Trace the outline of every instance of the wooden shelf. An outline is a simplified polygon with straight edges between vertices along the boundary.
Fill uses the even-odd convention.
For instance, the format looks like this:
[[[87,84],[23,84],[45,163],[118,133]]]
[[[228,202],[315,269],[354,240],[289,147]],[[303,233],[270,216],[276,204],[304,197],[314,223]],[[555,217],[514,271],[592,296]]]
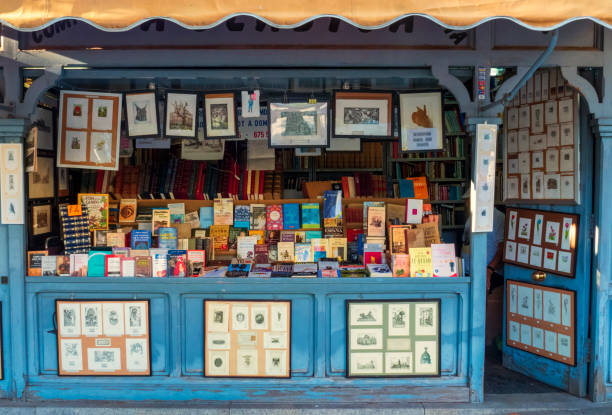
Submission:
[[[409,163],[424,162],[447,161],[464,161],[467,159],[464,157],[429,157],[427,158],[394,158],[390,160],[393,162],[400,162]]]

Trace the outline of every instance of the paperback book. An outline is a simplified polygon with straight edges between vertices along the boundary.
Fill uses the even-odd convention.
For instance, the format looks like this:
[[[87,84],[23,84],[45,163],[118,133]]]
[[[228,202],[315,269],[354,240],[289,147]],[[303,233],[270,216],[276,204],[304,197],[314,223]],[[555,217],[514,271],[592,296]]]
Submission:
[[[320,222],[319,203],[304,203],[301,205],[302,213],[302,228],[307,229],[320,229]]]

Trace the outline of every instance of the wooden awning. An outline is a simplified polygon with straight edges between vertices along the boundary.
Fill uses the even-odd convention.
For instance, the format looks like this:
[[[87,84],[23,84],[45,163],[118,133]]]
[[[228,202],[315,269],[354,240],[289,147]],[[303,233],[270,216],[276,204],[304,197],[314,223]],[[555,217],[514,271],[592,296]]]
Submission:
[[[273,26],[281,28],[294,28],[319,17],[337,17],[359,27],[372,29],[386,26],[408,16],[425,16],[444,26],[455,29],[472,27],[489,20],[497,18],[509,19],[528,28],[538,30],[549,30],[578,19],[589,18],[612,29],[612,0],[606,0],[421,0],[208,0],[106,0],[102,1],[82,0],[1,0],[0,5],[0,22],[21,30],[33,30],[42,28],[60,20],[69,18],[86,21],[101,29],[112,31],[129,29],[147,20],[159,18],[168,19],[188,28],[201,29],[213,27],[233,17],[244,15],[255,17]]]

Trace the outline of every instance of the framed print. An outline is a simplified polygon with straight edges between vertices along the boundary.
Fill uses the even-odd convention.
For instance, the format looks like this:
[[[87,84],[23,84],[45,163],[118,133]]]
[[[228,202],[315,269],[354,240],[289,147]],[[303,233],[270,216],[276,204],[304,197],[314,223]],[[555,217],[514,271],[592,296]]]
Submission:
[[[38,157],[38,167],[37,172],[28,173],[28,198],[32,199],[51,198],[55,197],[54,159],[50,157]]]
[[[124,99],[125,103],[125,110],[127,133],[128,137],[132,138],[159,137],[160,133],[159,128],[159,115],[155,91],[135,91],[125,93]]]
[[[63,376],[147,376],[151,374],[150,324],[149,300],[69,300],[57,299],[56,303],[58,360],[58,375]]]
[[[346,377],[377,377],[440,376],[440,299],[425,299],[423,300],[346,300]]]
[[[328,112],[328,102],[323,101],[319,101],[315,104],[303,103],[270,103],[268,108],[270,129],[269,146],[271,148],[312,147],[329,147]]]
[[[25,170],[27,173],[36,172],[38,167],[37,168],[38,154],[38,126],[33,126],[29,131],[25,141]]]
[[[87,169],[110,170],[118,170],[121,115],[122,107],[122,94],[74,91],[60,91],[60,101],[57,156],[57,166]]]
[[[224,93],[210,93],[204,94],[205,134],[205,138],[217,139],[224,138],[230,139],[233,138],[238,138],[238,128],[236,110],[236,98],[234,92],[228,92]]]
[[[393,94],[390,92],[334,91],[333,132],[333,136],[339,138],[360,138],[364,137],[373,138],[392,138]]]
[[[165,120],[165,132],[164,134],[166,138],[197,138],[198,114],[198,93],[179,92],[177,91],[173,92],[169,91],[166,93]]]
[[[35,127],[37,127],[38,137],[38,149],[52,151],[54,150],[53,134],[54,120],[54,110],[38,105],[32,120]]]
[[[506,345],[516,348],[572,366],[576,366],[576,312],[575,291],[561,289],[511,280],[506,280],[506,322]]]
[[[36,205],[32,207],[32,233],[34,236],[39,235],[50,233],[52,231],[51,218],[51,204],[46,204],[44,205]]]
[[[96,194],[78,193],[78,204],[83,205],[87,207],[89,222],[89,231],[100,230],[107,230],[109,222],[109,194]]]
[[[228,377],[289,378],[291,359],[291,301],[243,300],[204,300],[204,307],[204,372],[206,377]]]
[[[425,151],[438,150],[443,148],[443,136],[444,134],[442,112],[442,95],[441,91],[404,93],[399,94],[400,124],[400,131],[401,151]]]
[[[65,197],[69,196],[69,189],[68,168],[57,168],[58,182],[58,197]]]
[[[23,192],[24,188],[23,179],[23,145],[18,143],[5,143],[0,145],[0,208],[1,218],[0,223],[5,224],[24,224],[24,200]]]

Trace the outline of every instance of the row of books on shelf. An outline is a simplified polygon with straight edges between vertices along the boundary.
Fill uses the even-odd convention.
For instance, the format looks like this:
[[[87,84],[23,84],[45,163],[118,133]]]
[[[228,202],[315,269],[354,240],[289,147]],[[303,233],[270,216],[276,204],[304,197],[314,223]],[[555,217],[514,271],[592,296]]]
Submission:
[[[322,148],[320,156],[308,157],[295,156],[295,149],[288,149],[276,150],[276,154],[277,164],[284,169],[307,169],[312,162],[318,168],[334,169],[337,168],[367,168],[378,169],[382,168],[383,142],[370,142],[364,141],[361,143],[362,151],[327,151]]]
[[[461,158],[465,157],[467,148],[466,145],[466,137],[462,136],[444,136],[442,149],[438,151],[420,152],[413,152],[403,153],[400,151],[399,142],[396,141],[392,143],[392,154],[393,158],[402,158],[413,159],[446,157]]]
[[[449,110],[444,110],[444,116],[445,130],[448,134],[459,133],[463,133],[465,130],[464,126],[465,122],[464,115],[459,112],[458,108],[454,108]]]
[[[387,195],[387,190],[386,177],[382,175],[376,175],[369,173],[354,173],[353,176],[343,176],[341,179],[341,188],[344,197],[350,198],[363,197],[370,197],[368,196],[385,198]]]
[[[437,162],[433,161],[428,163],[418,163],[414,164],[410,163],[395,163],[395,177],[398,178],[411,177],[426,176],[435,179],[453,178],[461,179],[465,178],[465,169],[463,161],[445,161]]]
[[[455,184],[449,185],[445,184],[441,184],[437,183],[429,183],[429,194],[432,201],[441,201],[452,200],[454,201],[461,200],[465,191],[465,184]]]

